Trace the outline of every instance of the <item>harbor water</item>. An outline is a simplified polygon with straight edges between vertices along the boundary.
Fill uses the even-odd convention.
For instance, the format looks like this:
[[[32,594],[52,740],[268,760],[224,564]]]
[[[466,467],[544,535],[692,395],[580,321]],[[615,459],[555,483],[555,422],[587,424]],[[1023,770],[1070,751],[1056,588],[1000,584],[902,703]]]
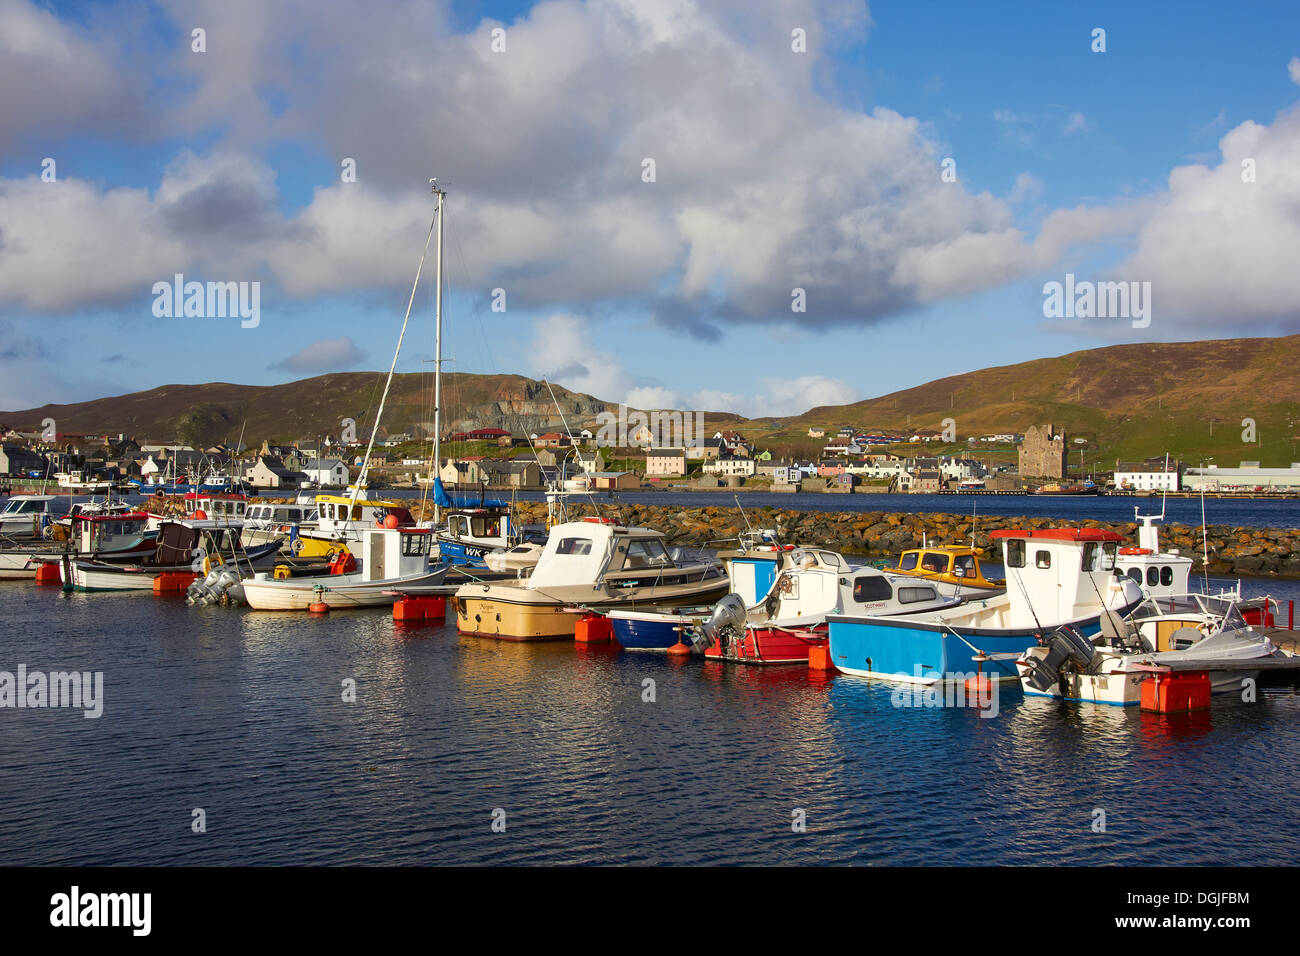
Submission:
[[[672,660],[565,642],[531,645],[460,637],[453,622],[398,626],[386,611],[335,612],[325,617],[185,605],[180,599],[141,594],[75,594],[22,582],[0,582],[0,670],[103,672],[102,715],[91,720],[75,709],[0,709],[0,862],[7,864],[1092,864],[1292,864],[1300,851],[1294,790],[1300,785],[1300,699],[1288,689],[1264,689],[1255,703],[1217,697],[1212,711],[1175,716],[1025,697],[1016,688],[1000,688],[996,717],[967,708],[912,706],[888,684],[788,667],[764,669]],[[1297,582],[1247,581],[1249,592],[1300,599]]]

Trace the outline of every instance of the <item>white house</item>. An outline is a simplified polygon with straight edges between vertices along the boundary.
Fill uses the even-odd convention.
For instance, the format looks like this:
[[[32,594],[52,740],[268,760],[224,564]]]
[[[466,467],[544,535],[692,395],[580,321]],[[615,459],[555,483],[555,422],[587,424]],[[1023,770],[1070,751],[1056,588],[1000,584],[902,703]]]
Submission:
[[[736,458],[719,458],[705,463],[703,469],[704,473],[720,476],[731,476],[752,477],[756,472],[756,463],[753,458],[738,457]]]
[[[302,470],[309,480],[318,486],[325,487],[345,487],[349,480],[349,471],[346,465],[339,459],[321,459],[308,462]],[[421,460],[416,460],[415,464],[423,464]]]

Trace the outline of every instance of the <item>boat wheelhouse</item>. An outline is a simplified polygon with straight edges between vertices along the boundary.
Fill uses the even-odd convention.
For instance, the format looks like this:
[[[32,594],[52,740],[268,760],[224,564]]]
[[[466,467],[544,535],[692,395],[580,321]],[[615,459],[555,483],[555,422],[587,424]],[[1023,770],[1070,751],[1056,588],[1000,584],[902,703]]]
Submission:
[[[340,549],[351,550],[352,546],[360,543],[366,530],[376,527],[392,515],[399,526],[414,526],[415,522],[406,506],[393,501],[367,499],[359,496],[322,494],[315,498],[318,513],[317,524],[314,529],[300,529],[293,545],[296,554],[303,556],[324,556]]]
[[[901,617],[886,617],[843,609],[829,618],[831,662],[844,673],[912,683],[925,683],[982,673],[996,680],[1019,680],[1019,673],[1012,659],[1036,644],[1040,636],[1066,624],[1085,634],[1097,634],[1105,610],[1128,614],[1144,596],[1132,580],[1113,574],[1121,535],[1097,528],[993,531],[991,537],[1001,540],[1008,591],[998,596],[972,599],[954,608]]]
[[[201,514],[210,520],[244,520],[249,502],[247,496],[240,494],[227,494],[208,492],[187,492],[183,498],[185,514],[190,517]]]
[[[1002,578],[989,578],[984,575],[980,559],[984,551],[968,546],[953,545],[926,547],[904,551],[900,556],[897,566],[890,571],[923,579],[948,586],[948,591],[963,596],[991,596],[1006,590],[1006,580]]]
[[[1163,507],[1160,515],[1140,515],[1135,507],[1135,519],[1139,522],[1138,545],[1121,547],[1118,552],[1117,571],[1135,581],[1147,595],[1169,597],[1188,594],[1193,560],[1176,550],[1166,552],[1162,550],[1159,538],[1158,523],[1164,518]]]

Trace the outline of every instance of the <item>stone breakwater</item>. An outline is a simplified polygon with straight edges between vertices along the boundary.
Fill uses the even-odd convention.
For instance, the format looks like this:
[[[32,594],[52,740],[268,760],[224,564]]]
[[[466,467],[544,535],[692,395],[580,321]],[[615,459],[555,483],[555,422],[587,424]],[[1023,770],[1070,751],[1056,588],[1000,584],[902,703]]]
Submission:
[[[930,544],[969,544],[973,527],[970,517],[939,513],[845,512],[814,512],[777,509],[755,509],[746,511],[751,527],[778,528],[783,542],[817,545],[851,555],[890,558],[922,544],[922,534]],[[1262,529],[1212,525],[1208,527],[1209,572],[1230,575],[1300,577],[1300,529]],[[627,524],[649,527],[664,532],[672,545],[726,547],[725,540],[747,529],[744,517],[737,508],[683,508],[615,503],[601,506],[601,514]],[[988,533],[1001,529],[1037,529],[1068,526],[1101,528],[1117,532],[1136,546],[1137,524],[1130,522],[1068,521],[1038,517],[980,517],[974,527],[974,546],[998,552]],[[1198,571],[1203,563],[1201,526],[1170,524],[1161,527],[1162,546],[1192,556]],[[545,505],[526,503],[519,505],[520,520],[545,521]]]
[[[799,511],[769,508],[747,510],[749,525],[755,528],[778,528],[784,542],[821,546],[850,555],[892,559],[905,550],[921,546],[923,533],[930,544],[968,544],[973,536],[970,517],[941,513]],[[1208,525],[1209,572],[1214,574],[1300,578],[1300,529],[1269,529]],[[618,503],[600,503],[600,515],[625,523],[661,530],[673,546],[723,548],[748,526],[739,509],[720,507],[680,507]],[[1001,529],[1038,529],[1069,526],[1101,528],[1117,532],[1136,546],[1135,522],[1068,521],[1042,517],[980,517],[974,526],[974,546],[998,552],[988,533]],[[1197,572],[1203,565],[1202,527],[1168,523],[1161,528],[1162,546],[1192,556]],[[522,502],[517,505],[517,520],[526,523],[544,523],[547,511],[544,503]],[[154,498],[144,506],[155,513],[173,513],[181,506],[175,498]],[[427,512],[416,501],[409,504],[418,520]]]

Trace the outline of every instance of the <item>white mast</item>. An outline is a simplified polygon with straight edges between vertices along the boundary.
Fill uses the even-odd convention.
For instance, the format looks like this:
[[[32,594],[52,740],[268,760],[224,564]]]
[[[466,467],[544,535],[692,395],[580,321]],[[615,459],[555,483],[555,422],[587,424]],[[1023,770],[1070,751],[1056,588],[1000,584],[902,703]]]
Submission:
[[[440,508],[437,498],[435,481],[440,474],[441,388],[441,365],[442,359],[441,346],[442,324],[443,222],[445,191],[437,182],[436,178],[430,181],[434,192],[437,196],[437,212],[438,238],[436,268],[435,314],[435,383],[434,434],[431,485],[435,489],[434,508],[434,525],[437,526],[440,520]]]
[[[380,422],[389,392],[409,319],[420,277],[432,236],[435,223],[431,222],[430,229],[426,239],[426,244],[422,253],[398,341],[376,415],[358,479],[351,490],[350,501],[354,507],[358,495],[366,489],[370,459]]]

